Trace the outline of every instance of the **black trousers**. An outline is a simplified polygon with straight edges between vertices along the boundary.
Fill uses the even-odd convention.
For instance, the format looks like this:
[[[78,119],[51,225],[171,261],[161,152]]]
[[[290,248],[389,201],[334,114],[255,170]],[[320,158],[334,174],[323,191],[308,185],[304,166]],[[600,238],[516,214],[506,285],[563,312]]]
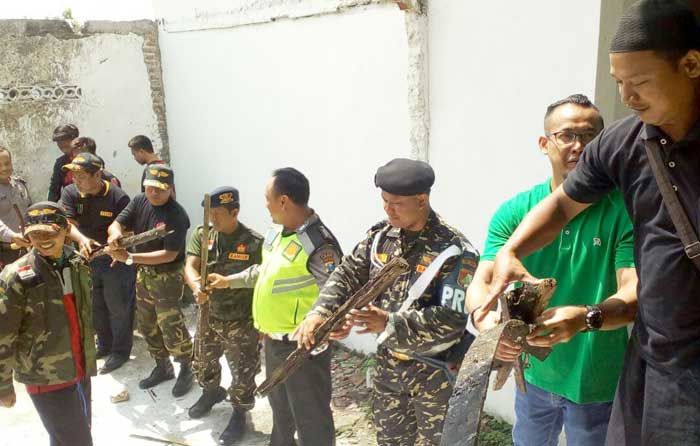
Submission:
[[[56,391],[29,395],[50,437],[50,446],[92,446],[91,429],[91,388],[90,377],[70,387]]]
[[[110,256],[101,256],[90,263],[92,275],[93,324],[97,335],[97,344],[100,349],[129,358],[133,343],[133,328],[135,309],[135,272],[133,268],[118,261],[115,266],[110,267],[111,260]]]
[[[330,371],[331,348],[308,360],[283,383],[274,388],[268,396],[273,414],[273,426],[270,446],[292,446],[297,444],[294,440],[294,432],[298,432],[299,446],[331,446],[335,444],[335,433],[332,412],[330,406],[332,388]],[[268,378],[296,347],[296,342],[276,341],[266,337],[264,341],[266,374]]]
[[[613,405],[606,441],[606,446],[677,446],[700,445],[700,363],[684,370],[664,370],[653,367],[640,356],[636,343],[632,337],[628,345],[624,366]]]

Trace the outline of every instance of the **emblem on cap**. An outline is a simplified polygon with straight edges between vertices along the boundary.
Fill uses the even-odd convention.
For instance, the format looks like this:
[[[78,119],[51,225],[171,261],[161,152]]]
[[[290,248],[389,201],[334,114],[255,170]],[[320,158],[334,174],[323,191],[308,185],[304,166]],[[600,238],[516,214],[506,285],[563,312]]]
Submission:
[[[219,203],[222,204],[226,204],[230,203],[234,201],[233,194],[232,192],[228,192],[220,195],[219,196]]]
[[[56,213],[58,211],[55,209],[48,208],[45,208],[41,209],[37,209],[29,210],[27,213],[28,216],[35,217],[45,215],[52,215]]]

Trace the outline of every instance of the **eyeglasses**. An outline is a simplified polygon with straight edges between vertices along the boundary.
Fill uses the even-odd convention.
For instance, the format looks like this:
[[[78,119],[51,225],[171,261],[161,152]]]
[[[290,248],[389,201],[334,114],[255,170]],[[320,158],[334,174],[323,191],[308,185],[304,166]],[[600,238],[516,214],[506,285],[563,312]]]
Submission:
[[[553,141],[559,146],[567,147],[575,144],[577,140],[583,145],[585,145],[592,141],[599,133],[596,131],[588,131],[579,133],[567,130],[546,135],[549,137],[553,137]]]

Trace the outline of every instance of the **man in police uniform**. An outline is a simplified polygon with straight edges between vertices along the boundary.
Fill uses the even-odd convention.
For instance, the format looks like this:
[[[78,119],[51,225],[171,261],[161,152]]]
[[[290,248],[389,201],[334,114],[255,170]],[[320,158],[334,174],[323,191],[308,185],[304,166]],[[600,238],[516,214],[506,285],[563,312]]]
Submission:
[[[71,183],[70,176],[67,180],[67,172],[61,169],[63,166],[69,163],[73,157],[73,150],[72,141],[79,136],[79,130],[75,125],[71,124],[58,126],[54,129],[52,138],[62,153],[62,155],[56,159],[49,185],[48,197],[48,201],[59,202],[62,188]]]
[[[70,225],[63,210],[54,202],[39,202],[28,208],[25,216],[27,224],[25,232],[33,247],[30,252],[5,268],[0,275],[0,406],[12,407],[16,401],[12,377],[24,384],[50,437],[51,445],[92,446],[90,429],[91,419],[90,377],[95,375],[95,355],[91,316],[90,279],[89,269],[84,259],[75,251],[64,243]]]
[[[135,273],[133,267],[117,262],[114,266],[110,266],[111,260],[109,256],[100,256],[90,262],[92,277],[93,320],[97,338],[97,358],[108,357],[99,373],[108,373],[120,367],[128,360],[132,348],[134,303],[135,297],[134,291]],[[88,237],[94,245],[104,245],[107,241],[107,229],[130,201],[129,197],[125,192],[102,177],[102,161],[97,157],[87,152],[78,154],[72,161],[62,168],[73,173],[73,183],[62,190],[61,203],[72,226],[80,235],[74,234],[72,238]]]
[[[331,275],[313,307],[299,328],[299,344],[311,349],[312,332],[353,293],[366,283],[393,257],[405,257],[411,268],[410,272],[399,277],[390,288],[365,309],[353,310],[344,327],[333,334],[333,339],[343,339],[354,325],[363,328],[358,333],[378,333],[377,368],[374,380],[374,417],[379,446],[436,445],[440,443],[445,414],[452,389],[448,379],[448,364],[457,362],[471,338],[465,331],[467,316],[464,311],[465,290],[476,268],[479,256],[463,234],[447,224],[430,207],[429,194],[434,181],[434,172],[426,162],[404,159],[395,159],[377,170],[374,184],[382,189],[382,198],[388,219],[373,226],[366,237]],[[432,279],[422,287],[417,279],[426,274]],[[407,300],[410,295],[416,295],[416,301]]]
[[[135,197],[108,228],[108,242],[112,249],[110,254],[114,260],[137,266],[136,293],[136,313],[139,330],[146,340],[150,354],[156,360],[156,366],[150,376],[140,381],[139,387],[143,389],[150,388],[166,380],[174,378],[174,371],[169,356],[173,356],[180,365],[180,370],[171,394],[176,397],[181,397],[189,391],[193,383],[191,367],[192,343],[179,303],[183,290],[182,270],[185,257],[186,232],[190,224],[188,216],[182,206],[171,196],[174,174],[170,168],[163,166],[149,166],[144,181],[145,193]],[[134,254],[118,248],[117,243],[125,230],[132,230],[138,234],[161,225],[173,232],[166,237],[136,246]]]
[[[341,260],[341,249],[336,239],[308,204],[309,186],[307,178],[295,168],[283,168],[274,171],[265,191],[267,207],[275,224],[266,234],[263,246],[263,263],[227,277],[214,276],[211,284],[212,288],[255,288],[253,298],[253,315],[255,327],[264,334],[265,366],[268,378],[296,347],[292,334],[318,296],[319,290]],[[330,350],[325,350],[307,361],[284,382],[270,392],[269,399],[273,413],[272,446],[293,446],[295,429],[301,446],[329,446],[335,443],[334,427],[331,408]]]
[[[21,256],[22,251],[18,249],[12,249],[13,242],[18,247],[29,247],[28,243],[24,238],[21,228],[21,217],[13,206],[16,205],[22,215],[31,203],[31,199],[25,181],[20,177],[13,175],[14,172],[11,153],[7,148],[0,146],[0,270],[6,265],[12,263]]]
[[[203,390],[202,396],[189,410],[190,418],[200,418],[208,413],[214,404],[226,399],[226,390],[220,386],[221,372],[220,357],[225,353],[232,376],[232,383],[228,390],[234,413],[219,440],[220,445],[229,445],[240,439],[245,431],[245,413],[254,407],[255,376],[260,366],[258,343],[259,334],[252,324],[252,289],[215,289],[210,296],[200,289],[201,236],[202,228],[201,224],[192,233],[188,244],[185,271],[185,279],[198,303],[209,301],[210,308],[208,324],[209,331],[195,334],[202,337],[204,356],[207,364],[203,380],[199,383]],[[211,191],[211,221],[213,228],[209,233],[209,243],[204,249],[209,249],[208,272],[225,276],[242,271],[253,265],[261,263],[262,236],[238,221],[240,205],[238,189],[224,186]]]

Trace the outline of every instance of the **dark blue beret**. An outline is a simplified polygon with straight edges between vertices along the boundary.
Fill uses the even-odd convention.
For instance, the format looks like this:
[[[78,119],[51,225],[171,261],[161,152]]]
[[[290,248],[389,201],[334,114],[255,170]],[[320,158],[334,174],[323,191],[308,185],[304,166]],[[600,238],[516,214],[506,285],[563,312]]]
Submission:
[[[220,207],[220,206],[233,204],[234,205],[239,206],[239,192],[236,188],[229,186],[220,186],[210,192],[211,203],[211,207]],[[202,206],[205,204],[202,200]]]
[[[429,193],[432,186],[435,180],[435,175],[433,169],[428,163],[421,161],[402,158],[396,158],[378,169],[374,177],[375,185],[384,191],[395,195],[408,196],[425,193]]]

